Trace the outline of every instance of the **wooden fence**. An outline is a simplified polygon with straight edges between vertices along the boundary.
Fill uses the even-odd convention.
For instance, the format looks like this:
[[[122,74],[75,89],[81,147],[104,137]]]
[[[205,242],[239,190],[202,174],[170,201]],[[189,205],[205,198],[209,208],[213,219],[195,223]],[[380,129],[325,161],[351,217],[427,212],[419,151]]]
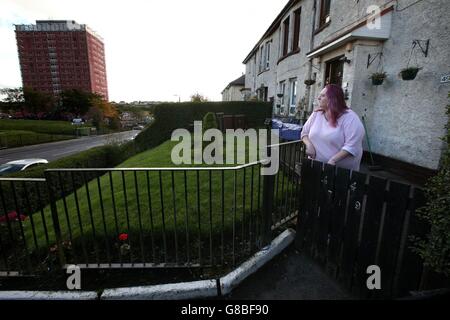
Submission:
[[[416,215],[416,210],[425,204],[423,189],[345,169],[314,161],[303,159],[301,169],[300,204],[297,227],[296,247],[314,258],[334,278],[357,297],[374,299],[403,297],[411,291],[436,287],[444,287],[443,279],[424,268],[421,258],[411,250],[411,236],[424,236],[428,231],[427,227]],[[379,266],[381,271],[381,290],[369,290],[366,283],[369,276],[366,269],[373,264]]]

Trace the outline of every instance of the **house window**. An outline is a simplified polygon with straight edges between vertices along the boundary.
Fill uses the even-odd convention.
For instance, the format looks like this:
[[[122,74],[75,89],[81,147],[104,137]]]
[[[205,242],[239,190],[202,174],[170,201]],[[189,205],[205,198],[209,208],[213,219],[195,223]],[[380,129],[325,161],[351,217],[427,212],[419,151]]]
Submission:
[[[291,79],[290,82],[290,87],[289,106],[289,115],[295,115],[296,111],[297,93],[297,79]]]
[[[265,68],[266,70],[269,69],[270,65],[270,52],[271,42],[267,42],[265,48],[266,48],[265,61]]]
[[[259,68],[259,72],[262,72],[264,67],[264,45],[260,47],[260,55]]]
[[[283,56],[287,55],[289,48],[289,37],[290,19],[288,18],[284,21],[283,26],[284,26],[283,29]]]
[[[320,19],[320,23],[319,28],[321,27],[330,21],[330,8],[331,0],[322,0],[321,2]]]
[[[285,99],[286,89],[286,82],[284,81],[282,82],[280,82],[280,89],[279,94],[281,95],[280,100],[280,114],[284,114],[285,112],[285,105],[286,97]]]
[[[342,86],[344,62],[341,60],[342,56],[338,57],[338,58],[331,60],[326,63],[325,82],[325,84],[335,84],[341,86]]]
[[[301,7],[294,12],[295,21],[294,19],[294,32],[293,45],[292,47],[294,50],[299,48],[300,46],[299,40],[300,36],[300,31],[301,13]]]

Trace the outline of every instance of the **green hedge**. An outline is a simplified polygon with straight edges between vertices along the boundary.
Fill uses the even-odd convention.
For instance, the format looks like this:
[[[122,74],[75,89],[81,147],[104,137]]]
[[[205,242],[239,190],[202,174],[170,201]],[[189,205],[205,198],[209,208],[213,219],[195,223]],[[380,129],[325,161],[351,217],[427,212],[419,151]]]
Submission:
[[[110,168],[118,165],[135,154],[134,142],[130,141],[122,145],[112,144],[93,148],[74,155],[53,161],[48,164],[17,173],[3,176],[2,178],[45,178],[45,169],[66,168]],[[16,209],[15,201],[17,201],[17,208],[26,213],[31,212],[35,212],[44,206],[49,205],[49,199],[47,187],[46,183],[27,183],[15,182],[14,186],[15,194],[15,199],[11,183],[7,181],[1,182],[0,199],[0,216],[6,211],[8,212]],[[58,174],[52,172],[51,177],[52,193],[56,199],[61,197],[60,191],[63,190],[67,193],[71,193],[75,189],[83,185],[84,181],[79,175],[76,176],[73,184],[69,175],[62,176],[63,184],[64,185],[60,186]],[[103,172],[86,173],[86,181],[89,181],[105,173]],[[38,190],[38,184],[40,189]]]
[[[31,120],[9,119],[0,119],[0,130],[20,130],[31,131],[40,133],[55,134],[71,135],[75,135],[75,129],[81,127],[73,125],[68,121],[62,121],[40,120]]]
[[[44,172],[46,169],[65,168],[105,168],[114,167],[124,161],[133,154],[129,154],[132,149],[127,145],[131,143],[127,143],[126,145],[117,145],[113,144],[97,147],[63,158],[53,161],[48,164],[7,176],[27,178],[37,178],[44,177]],[[124,152],[127,148],[128,152]]]
[[[44,143],[65,140],[72,139],[76,136],[64,135],[38,133],[30,131],[18,130],[13,130],[1,131],[0,129],[0,148],[12,148],[24,146]]]
[[[443,138],[445,145],[441,161],[441,166],[437,174],[428,181],[425,188],[426,200],[426,205],[418,210],[418,215],[430,228],[429,234],[425,237],[421,239],[414,239],[414,250],[423,258],[425,266],[440,274],[450,277],[450,103],[446,111],[447,117],[446,134]],[[448,96],[450,99],[450,92]]]
[[[258,128],[264,126],[264,120],[271,117],[272,111],[272,104],[265,102],[199,102],[197,103],[191,102],[185,103],[165,103],[155,106],[154,114],[155,120],[151,125],[140,133],[135,139],[138,149],[142,151],[156,146],[171,138],[172,131],[179,128],[190,129],[190,125],[196,120],[201,121],[208,112],[218,113],[222,112],[226,115],[243,114],[247,117],[248,128]]]

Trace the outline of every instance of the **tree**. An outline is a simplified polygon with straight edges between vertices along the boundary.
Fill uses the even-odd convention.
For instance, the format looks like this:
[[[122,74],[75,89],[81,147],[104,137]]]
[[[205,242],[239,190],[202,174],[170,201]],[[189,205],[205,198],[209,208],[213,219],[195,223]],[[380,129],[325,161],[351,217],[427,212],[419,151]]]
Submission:
[[[192,95],[191,94],[190,100],[191,98],[191,102],[206,102],[209,100],[206,97],[201,94],[197,92],[198,93],[196,93]]]
[[[2,111],[6,112],[13,111],[24,111],[24,101],[23,90],[20,86],[19,88],[4,88],[0,89],[0,96],[5,96],[2,100],[2,102],[0,103]]]
[[[6,96],[3,100],[4,102],[9,103],[23,103],[24,101],[24,95],[23,90],[20,86],[19,88],[4,88],[0,89],[0,94]]]
[[[103,99],[103,97],[97,94],[92,94],[90,101],[92,107],[95,107],[102,111],[103,116],[106,118],[117,118],[118,116],[118,111],[116,107],[115,107],[110,103]]]
[[[100,130],[101,127],[104,119],[102,111],[97,107],[91,107],[86,114],[86,118],[87,117],[90,119],[92,119],[92,125],[96,127],[97,130]]]
[[[60,111],[65,112],[69,112],[74,114],[78,117],[86,114],[93,105],[91,100],[94,98],[94,94],[92,93],[77,89],[71,89],[67,90],[64,90],[61,95],[61,104]]]
[[[118,116],[118,111],[116,107],[104,99],[101,95],[95,93],[91,93],[89,101],[90,107],[86,115],[88,118],[92,119],[92,124],[99,130],[104,124],[106,118],[111,129],[120,129],[120,122]]]
[[[109,124],[109,128],[113,130],[117,130],[121,129],[122,126],[119,118],[117,117],[113,118],[111,118]]]
[[[31,113],[36,114],[39,112],[48,112],[52,110],[54,106],[54,100],[52,95],[32,89],[32,88],[25,87],[23,90],[23,94],[25,102],[25,106],[27,110]]]

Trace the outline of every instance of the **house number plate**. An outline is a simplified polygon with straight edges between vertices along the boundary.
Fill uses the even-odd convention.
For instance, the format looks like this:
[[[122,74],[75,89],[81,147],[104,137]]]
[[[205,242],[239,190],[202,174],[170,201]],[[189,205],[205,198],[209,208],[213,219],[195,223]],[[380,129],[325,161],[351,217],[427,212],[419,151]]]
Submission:
[[[441,76],[441,83],[446,83],[450,82],[450,74],[445,75]]]

